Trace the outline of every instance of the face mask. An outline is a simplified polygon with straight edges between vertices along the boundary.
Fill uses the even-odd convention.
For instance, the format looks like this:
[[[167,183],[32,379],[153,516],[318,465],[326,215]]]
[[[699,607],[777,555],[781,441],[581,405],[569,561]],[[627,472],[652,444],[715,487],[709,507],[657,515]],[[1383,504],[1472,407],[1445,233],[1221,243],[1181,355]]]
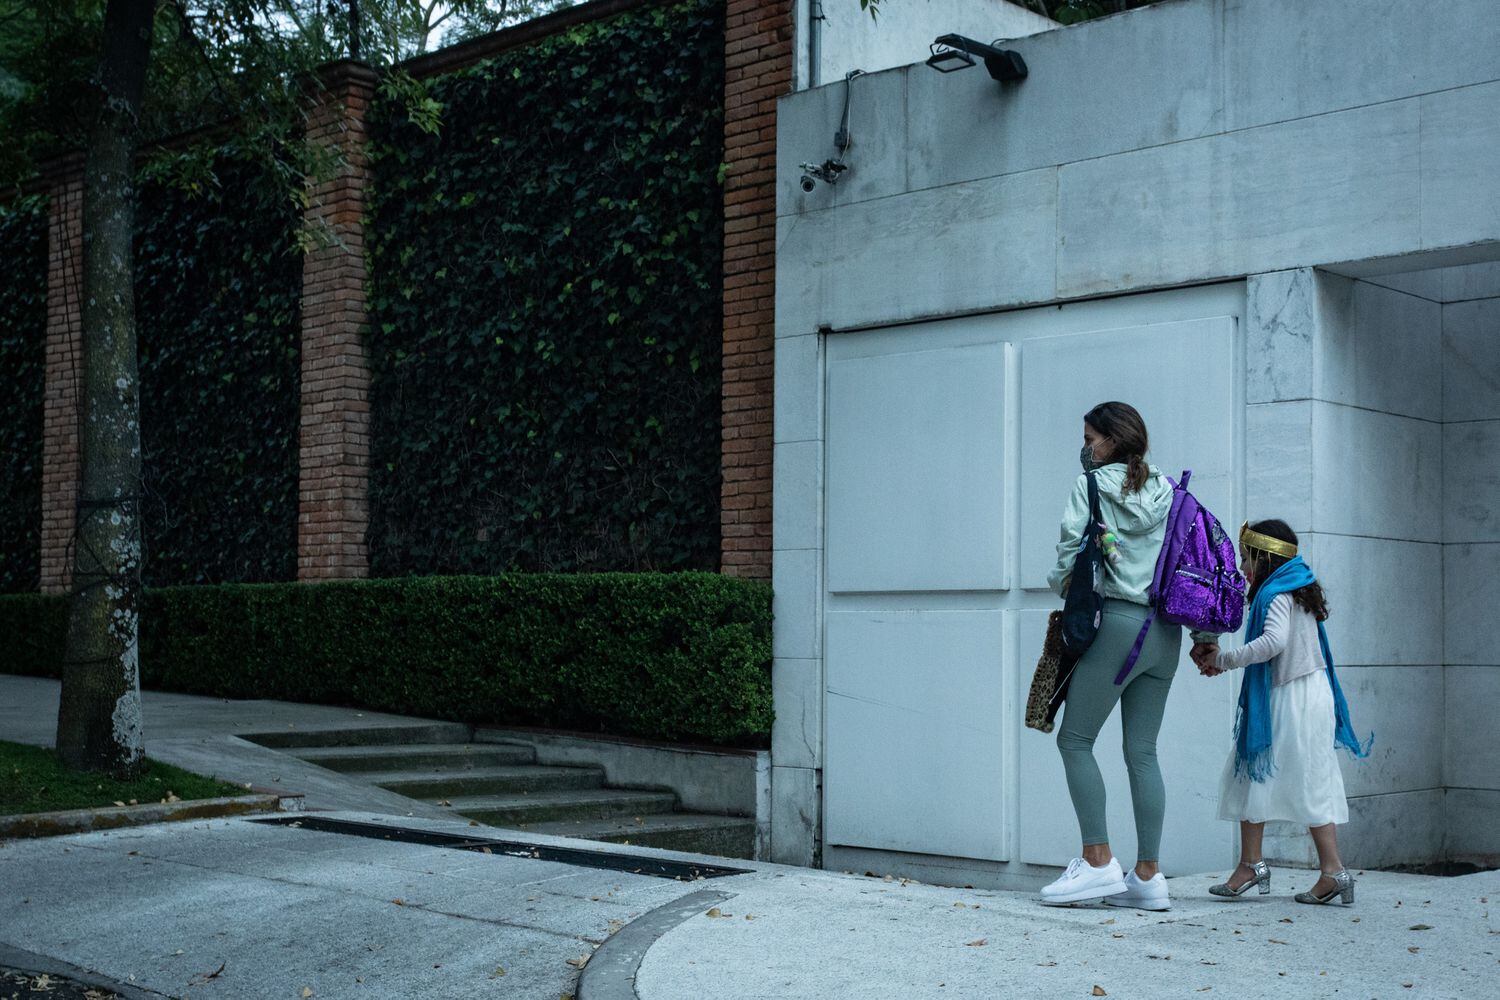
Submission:
[[[1081,450],[1080,457],[1080,462],[1085,473],[1092,472],[1102,467],[1105,463],[1099,461],[1095,458],[1093,448],[1085,444]]]

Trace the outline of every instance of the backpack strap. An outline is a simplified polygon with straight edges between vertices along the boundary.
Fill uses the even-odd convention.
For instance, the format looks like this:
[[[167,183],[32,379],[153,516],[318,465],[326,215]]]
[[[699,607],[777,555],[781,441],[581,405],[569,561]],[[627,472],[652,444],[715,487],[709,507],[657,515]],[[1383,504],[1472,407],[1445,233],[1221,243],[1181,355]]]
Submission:
[[[1139,632],[1124,664],[1114,680],[1115,685],[1121,685],[1129,675],[1139,658],[1145,641],[1156,617],[1156,609],[1153,604]]]

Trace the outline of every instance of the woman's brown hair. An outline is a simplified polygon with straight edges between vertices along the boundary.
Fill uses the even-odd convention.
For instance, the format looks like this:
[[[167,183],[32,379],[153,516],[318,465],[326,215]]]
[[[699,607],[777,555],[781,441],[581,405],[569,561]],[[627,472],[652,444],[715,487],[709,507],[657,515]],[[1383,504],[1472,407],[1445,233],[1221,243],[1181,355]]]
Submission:
[[[1109,461],[1126,463],[1127,471],[1123,491],[1127,493],[1140,491],[1149,479],[1149,468],[1145,460],[1149,442],[1146,426],[1139,412],[1132,406],[1122,402],[1113,401],[1098,404],[1084,416],[1084,422],[1113,443]]]
[[[1248,552],[1256,582],[1250,590],[1249,598],[1252,602],[1261,585],[1277,569],[1290,560],[1286,557],[1251,548]],[[1320,621],[1325,621],[1330,617],[1325,593],[1317,581],[1292,592],[1293,600]],[[1250,524],[1251,530],[1294,545],[1298,545],[1298,539],[1294,531],[1283,520],[1269,519]]]

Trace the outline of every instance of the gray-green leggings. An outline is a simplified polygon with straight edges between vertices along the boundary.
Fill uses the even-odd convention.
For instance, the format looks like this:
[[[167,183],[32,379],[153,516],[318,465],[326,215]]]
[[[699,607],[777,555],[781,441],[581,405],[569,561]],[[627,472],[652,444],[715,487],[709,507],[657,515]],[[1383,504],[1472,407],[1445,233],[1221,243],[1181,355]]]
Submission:
[[[1100,632],[1071,677],[1057,740],[1084,846],[1108,842],[1105,787],[1093,753],[1094,741],[1118,700],[1121,706],[1124,757],[1128,768],[1138,845],[1137,861],[1157,861],[1165,806],[1165,789],[1158,762],[1156,744],[1170,687],[1179,662],[1182,634],[1180,626],[1154,622],[1133,671],[1122,685],[1113,684],[1149,612],[1146,607],[1119,600],[1106,600]]]

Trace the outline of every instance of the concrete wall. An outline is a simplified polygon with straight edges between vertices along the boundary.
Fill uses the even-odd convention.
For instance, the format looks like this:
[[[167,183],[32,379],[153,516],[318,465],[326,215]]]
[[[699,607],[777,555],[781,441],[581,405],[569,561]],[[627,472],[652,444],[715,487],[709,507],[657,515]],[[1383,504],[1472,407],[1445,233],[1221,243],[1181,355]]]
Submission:
[[[1500,264],[1451,269],[1442,276],[1444,512],[1446,687],[1444,781],[1446,792],[1446,856],[1457,859],[1500,861],[1500,729],[1495,723],[1500,704],[1500,660],[1483,627],[1500,605],[1500,471],[1495,458],[1500,452]]]
[[[1249,283],[1252,340],[1249,387],[1249,517],[1283,517],[1301,535],[1304,554],[1327,587],[1333,614],[1327,629],[1358,730],[1377,733],[1372,756],[1365,761],[1343,760],[1351,819],[1343,834],[1350,862],[1371,866],[1440,857],[1443,847],[1444,628],[1443,624],[1444,518],[1442,304],[1397,288],[1307,269],[1255,276]],[[1304,829],[1271,829],[1267,851],[1272,858],[1311,864],[1316,856]]]
[[[782,860],[815,859],[822,815],[820,694],[826,683],[822,623],[825,386],[830,338],[853,332],[1109,296],[1247,277],[1243,325],[1244,510],[1251,516],[1283,516],[1307,537],[1307,554],[1334,590],[1333,638],[1360,729],[1378,731],[1376,756],[1346,772],[1351,796],[1350,860],[1365,866],[1476,851],[1474,838],[1500,824],[1493,711],[1500,698],[1457,698],[1496,687],[1481,626],[1492,596],[1498,502],[1487,462],[1466,473],[1457,457],[1494,441],[1494,271],[1479,264],[1500,259],[1500,115],[1500,24],[1487,0],[1460,0],[1435,21],[1410,4],[1336,0],[1310,7],[1295,0],[1184,0],[1016,41],[1032,69],[1029,80],[1002,88],[979,69],[943,76],[920,64],[853,80],[851,172],[836,186],[800,191],[797,164],[826,147],[844,104],[843,83],[788,96],[779,105],[777,275],[775,558],[778,729],[773,739],[773,846]],[[1276,851],[1306,860],[1306,839],[1277,837]]]
[[[984,42],[1022,37],[1058,27],[1054,22],[1019,5],[1000,0],[889,0],[881,5],[878,19],[872,19],[856,0],[793,0],[796,11],[796,88],[800,90],[842,80],[847,72],[856,68],[868,73],[907,65],[927,58],[931,42],[941,34],[957,33]]]
[[[799,163],[826,155],[842,109],[843,84],[797,93],[781,100],[778,115],[778,335],[811,335],[822,323],[841,329],[1444,249],[1486,257],[1500,237],[1500,190],[1492,165],[1500,154],[1500,23],[1489,0],[1457,0],[1437,19],[1420,5],[1342,0],[1310,6],[1298,0],[1180,0],[1015,41],[1032,70],[1028,80],[1001,88],[979,68],[944,75],[920,64],[854,80],[852,170],[838,185],[801,192]]]

